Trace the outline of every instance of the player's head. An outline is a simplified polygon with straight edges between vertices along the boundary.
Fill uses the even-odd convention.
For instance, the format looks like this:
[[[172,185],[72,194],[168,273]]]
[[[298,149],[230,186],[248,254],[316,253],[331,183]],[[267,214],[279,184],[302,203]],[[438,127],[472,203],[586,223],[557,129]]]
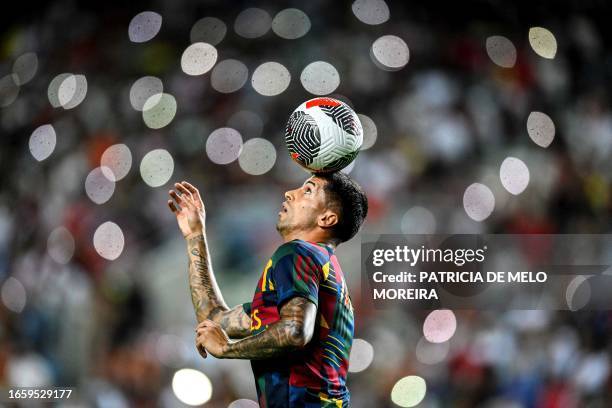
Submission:
[[[337,244],[347,241],[357,233],[367,214],[368,208],[367,198],[359,185],[345,174],[340,172],[324,174],[315,174],[304,182],[301,187],[286,192],[284,203],[278,218],[277,229],[285,239],[301,238],[306,240],[321,239]]]

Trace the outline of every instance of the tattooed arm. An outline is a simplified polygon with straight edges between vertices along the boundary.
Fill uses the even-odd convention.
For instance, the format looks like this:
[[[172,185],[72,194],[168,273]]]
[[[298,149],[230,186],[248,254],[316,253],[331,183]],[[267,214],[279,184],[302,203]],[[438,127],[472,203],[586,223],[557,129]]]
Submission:
[[[168,201],[168,205],[176,217],[179,227],[187,242],[187,249],[189,260],[189,283],[192,301],[198,322],[208,319],[217,323],[233,338],[241,338],[250,334],[250,317],[243,311],[242,304],[230,309],[225,302],[218,286],[212,269],[205,231],[205,215],[204,206],[198,190],[191,184],[184,181],[180,183],[175,183],[175,188],[180,194],[172,190],[168,193],[172,199]]]
[[[311,340],[315,327],[316,305],[301,297],[293,297],[280,309],[280,321],[270,325],[265,331],[234,342],[229,340],[219,325],[210,321],[204,321],[198,326],[196,344],[202,356],[206,358],[206,351],[219,358],[245,359],[256,360],[281,356],[291,351],[302,348]]]

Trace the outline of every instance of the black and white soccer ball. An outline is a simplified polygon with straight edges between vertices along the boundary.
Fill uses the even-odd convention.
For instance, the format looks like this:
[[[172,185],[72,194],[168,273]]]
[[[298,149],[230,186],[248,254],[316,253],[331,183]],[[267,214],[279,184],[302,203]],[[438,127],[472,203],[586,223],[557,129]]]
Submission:
[[[344,102],[328,97],[319,97],[304,102],[291,114],[285,130],[285,140],[292,159],[307,170],[316,173],[331,172],[340,170],[347,166],[356,158],[363,141],[363,133],[362,126],[356,113]]]

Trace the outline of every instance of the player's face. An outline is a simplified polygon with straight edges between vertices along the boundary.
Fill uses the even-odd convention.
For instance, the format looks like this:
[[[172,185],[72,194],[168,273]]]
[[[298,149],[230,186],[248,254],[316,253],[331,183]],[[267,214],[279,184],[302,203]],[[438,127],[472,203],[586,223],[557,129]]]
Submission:
[[[307,231],[317,226],[317,216],[325,210],[325,195],[324,186],[327,181],[313,176],[305,181],[301,187],[288,191],[284,194],[285,200],[282,204],[277,224],[277,230],[284,236],[291,232],[300,231]]]

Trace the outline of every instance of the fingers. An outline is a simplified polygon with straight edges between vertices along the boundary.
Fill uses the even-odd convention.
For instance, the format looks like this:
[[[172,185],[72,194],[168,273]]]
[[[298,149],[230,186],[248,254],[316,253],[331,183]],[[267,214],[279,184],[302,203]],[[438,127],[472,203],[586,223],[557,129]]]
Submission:
[[[204,358],[208,357],[207,356],[207,353],[205,348],[200,342],[198,338],[196,338],[196,348],[201,356]]]
[[[181,184],[188,189],[193,196],[195,200],[201,200],[201,198],[198,189],[191,184],[186,181],[183,181]]]
[[[168,205],[170,209],[173,213],[177,214],[179,211],[175,204],[172,200],[168,200]]]
[[[179,183],[175,183],[174,185],[175,187],[181,194],[186,196],[190,198],[191,199],[193,199],[192,192],[183,185]]]

